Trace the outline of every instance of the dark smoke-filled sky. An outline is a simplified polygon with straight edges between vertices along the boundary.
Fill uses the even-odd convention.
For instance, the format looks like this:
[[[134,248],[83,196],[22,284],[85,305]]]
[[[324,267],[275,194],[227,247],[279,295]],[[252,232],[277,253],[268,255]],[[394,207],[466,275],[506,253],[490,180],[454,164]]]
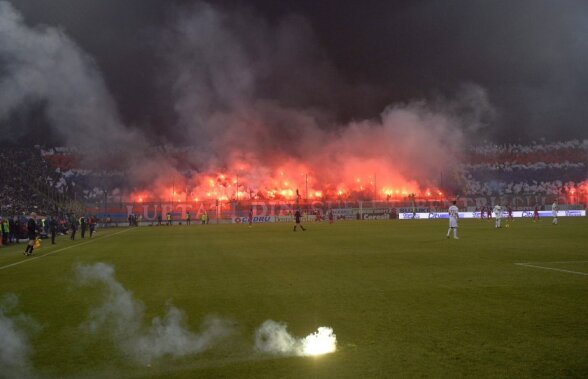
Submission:
[[[310,118],[317,130],[335,130],[341,125],[378,118],[387,107],[425,102],[427,109],[458,117],[466,130],[470,129],[477,138],[503,142],[527,142],[541,138],[556,140],[588,137],[588,1],[577,0],[334,1],[225,0],[208,2],[181,0],[8,0],[0,10],[5,15],[0,39],[11,39],[14,46],[0,48],[0,119],[13,140],[39,134],[39,128],[56,141],[77,142],[76,131],[82,118],[88,125],[82,130],[95,141],[124,128],[126,142],[130,137],[175,144],[208,139],[224,134],[216,143],[225,145],[235,116],[253,111],[251,117],[276,126],[263,129],[265,138],[277,142],[292,140],[289,134],[307,128],[308,122],[291,119]],[[18,31],[6,26],[7,11],[21,18]],[[70,59],[60,62],[45,42]],[[77,115],[69,113],[72,102]],[[53,63],[40,63],[49,56]],[[253,126],[248,126],[252,133],[260,132]],[[103,129],[98,134],[88,129]]]

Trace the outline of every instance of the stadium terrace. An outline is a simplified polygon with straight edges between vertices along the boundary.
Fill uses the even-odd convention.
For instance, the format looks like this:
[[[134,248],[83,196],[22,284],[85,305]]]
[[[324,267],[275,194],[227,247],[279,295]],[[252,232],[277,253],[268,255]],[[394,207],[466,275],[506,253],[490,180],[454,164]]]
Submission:
[[[1,215],[8,216],[35,211],[46,214],[57,212],[68,213],[75,204],[75,212],[94,215],[102,220],[109,218],[117,222],[125,222],[130,214],[137,215],[145,223],[154,223],[159,215],[170,213],[175,221],[185,220],[187,213],[197,218],[206,213],[214,222],[233,222],[252,213],[257,217],[269,217],[274,220],[290,216],[296,208],[302,208],[308,216],[322,218],[332,209],[340,219],[374,218],[395,218],[406,212],[433,214],[445,208],[450,200],[457,199],[462,210],[475,212],[490,204],[501,203],[523,212],[538,206],[543,209],[555,200],[565,208],[578,209],[585,208],[588,194],[587,174],[588,160],[588,141],[571,140],[557,143],[524,145],[482,145],[469,149],[462,155],[460,164],[454,170],[442,172],[427,183],[419,183],[395,172],[393,163],[372,162],[372,166],[330,170],[341,173],[337,181],[314,174],[315,169],[289,160],[274,163],[273,169],[255,167],[245,161],[239,161],[224,170],[200,170],[189,162],[190,149],[162,148],[169,162],[177,163],[172,172],[152,172],[147,184],[129,181],[129,173],[117,169],[115,164],[109,163],[97,169],[78,150],[60,147],[27,149],[10,148],[2,150],[3,173],[2,204]]]

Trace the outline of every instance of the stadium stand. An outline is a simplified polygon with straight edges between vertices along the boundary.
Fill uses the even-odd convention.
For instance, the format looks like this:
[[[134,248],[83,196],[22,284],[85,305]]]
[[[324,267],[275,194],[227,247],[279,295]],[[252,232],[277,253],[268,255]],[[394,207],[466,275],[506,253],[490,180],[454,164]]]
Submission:
[[[105,170],[98,172],[83,167],[81,154],[77,150],[62,147],[44,148],[37,146],[29,148],[0,148],[0,216],[28,214],[33,211],[44,214],[86,213],[89,208],[96,210],[116,206],[122,210],[124,201],[122,193],[128,193],[130,189],[124,187],[124,173]],[[500,145],[488,144],[473,147],[464,153],[457,171],[456,187],[444,192],[449,196],[482,197],[496,196],[541,195],[558,198],[572,194],[577,196],[568,203],[584,203],[588,196],[588,141],[573,140],[553,143],[536,143],[529,145]],[[406,197],[404,200],[387,201],[381,206],[411,209],[414,203]],[[443,198],[422,198],[419,204],[425,207],[443,207]],[[183,152],[165,148],[171,155]],[[348,201],[372,200],[357,198]],[[249,205],[245,204],[243,209],[249,209]]]
[[[465,154],[461,168],[461,175],[465,195],[479,195],[542,194],[555,195],[564,193],[585,192],[585,182],[588,176],[588,140],[582,141],[574,140],[547,144],[517,145],[486,145],[474,147]]]
[[[31,212],[36,212],[40,214],[53,214],[83,209],[83,204],[71,199],[66,187],[59,187],[63,180],[63,175],[52,167],[41,155],[41,150],[37,147],[30,148],[4,148],[0,150],[0,214],[9,215],[27,214]]]

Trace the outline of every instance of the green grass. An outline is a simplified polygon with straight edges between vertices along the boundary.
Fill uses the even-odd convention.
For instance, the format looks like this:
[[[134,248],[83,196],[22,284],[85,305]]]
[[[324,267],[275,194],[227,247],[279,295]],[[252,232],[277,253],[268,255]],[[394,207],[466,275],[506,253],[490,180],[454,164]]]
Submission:
[[[31,337],[33,369],[44,378],[197,378],[417,378],[523,378],[588,377],[588,276],[514,265],[518,262],[537,262],[541,266],[588,273],[588,245],[588,219],[561,218],[558,227],[545,220],[535,224],[528,220],[513,221],[508,229],[495,230],[489,221],[460,220],[460,240],[446,240],[447,221],[340,222],[333,225],[308,223],[308,231],[293,233],[289,224],[186,226],[138,228],[119,233],[122,229],[100,230],[96,239],[72,242],[62,236],[55,247],[45,243],[35,256],[49,255],[0,270],[0,294],[15,293],[20,299],[19,311],[36,320],[40,327]],[[164,315],[168,301],[185,312],[189,329],[197,333],[204,318],[211,313],[234,321],[237,331],[231,338],[206,352],[182,358],[163,357],[146,367],[127,360],[107,335],[92,334],[79,327],[88,317],[89,310],[102,302],[101,288],[75,285],[74,265],[100,262],[116,267],[116,278],[146,306],[145,327],[153,317]],[[337,336],[338,352],[320,357],[272,357],[253,351],[253,333],[267,318],[286,323],[291,334],[300,338],[323,326],[331,326]],[[0,267],[25,260],[22,246],[0,249]]]

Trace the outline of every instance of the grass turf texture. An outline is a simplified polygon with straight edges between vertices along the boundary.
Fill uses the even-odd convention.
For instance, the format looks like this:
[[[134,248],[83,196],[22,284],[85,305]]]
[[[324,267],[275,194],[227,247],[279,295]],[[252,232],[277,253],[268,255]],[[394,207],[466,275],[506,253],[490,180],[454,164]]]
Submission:
[[[588,276],[514,265],[518,262],[543,262],[536,265],[588,273],[588,218],[562,218],[556,227],[546,219],[536,223],[526,220],[515,220],[508,229],[495,230],[491,221],[460,220],[460,240],[446,240],[447,220],[411,221],[307,223],[308,231],[293,233],[291,224],[181,226],[102,230],[91,242],[60,238],[56,247],[46,243],[34,256],[56,253],[0,270],[0,294],[15,293],[20,299],[19,311],[36,320],[42,327],[29,339],[34,350],[32,361],[36,371],[47,378],[141,377],[152,378],[269,378],[508,377],[588,377]],[[189,329],[196,333],[206,315],[214,314],[233,320],[239,332],[223,344],[201,354],[180,358],[161,358],[146,367],[127,360],[108,336],[88,334],[78,327],[88,318],[88,311],[103,300],[100,287],[79,287],[74,283],[74,264],[106,262],[116,267],[116,278],[146,305],[146,326],[153,317],[164,315],[168,299],[185,312]],[[253,352],[253,332],[267,319],[285,322],[291,335],[302,338],[322,326],[331,326],[337,335],[338,352],[320,357],[274,357]],[[25,260],[21,246],[0,249],[0,267]],[[544,262],[580,261],[569,263]]]

